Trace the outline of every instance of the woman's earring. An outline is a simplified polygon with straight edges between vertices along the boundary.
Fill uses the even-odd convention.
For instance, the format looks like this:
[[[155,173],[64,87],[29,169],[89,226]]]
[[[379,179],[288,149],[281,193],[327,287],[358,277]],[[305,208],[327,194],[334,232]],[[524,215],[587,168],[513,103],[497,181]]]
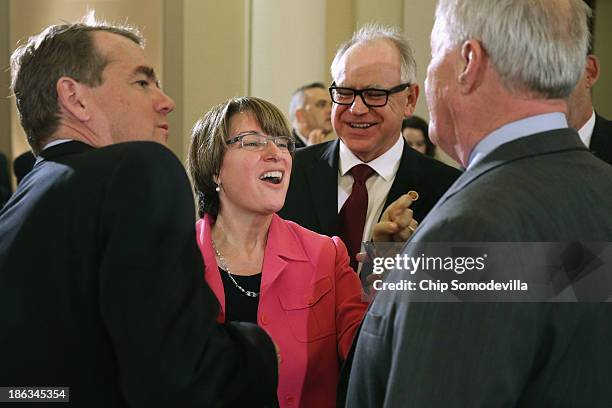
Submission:
[[[215,189],[216,192],[220,192],[221,191],[220,184],[218,184]]]

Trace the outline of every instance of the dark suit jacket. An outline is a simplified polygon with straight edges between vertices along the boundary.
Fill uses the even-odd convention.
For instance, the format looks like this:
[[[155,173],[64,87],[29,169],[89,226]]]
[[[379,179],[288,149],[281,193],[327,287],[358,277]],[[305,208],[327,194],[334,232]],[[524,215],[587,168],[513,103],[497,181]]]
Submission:
[[[347,406],[352,407],[612,407],[612,389],[608,386],[612,370],[612,308],[606,303],[412,303],[409,291],[380,291],[366,316],[358,341],[350,379]],[[612,169],[589,153],[574,130],[562,129],[528,136],[501,146],[460,177],[411,237],[413,242],[493,241],[504,242],[612,242]],[[396,271],[388,275],[387,282],[396,282],[405,277],[406,272]]]
[[[338,235],[339,222],[337,209],[339,154],[339,139],[304,148],[296,152],[294,157],[290,184],[284,207],[279,214],[282,218],[291,220],[306,228],[329,236]],[[404,141],[404,147],[399,168],[384,205],[384,208],[410,190],[419,192],[419,198],[412,206],[414,217],[419,223],[460,174],[458,170],[419,153],[412,149]]]
[[[596,115],[595,125],[591,139],[590,148],[596,156],[612,165],[612,122],[598,115]]]
[[[219,305],[204,279],[202,258],[196,245],[192,194],[185,172],[174,155],[159,144],[147,142],[124,143],[98,149],[79,142],[67,142],[42,151],[43,158],[24,179],[0,215],[0,382],[4,386],[69,386],[71,407],[153,407],[238,406],[263,405],[261,401],[275,394],[277,365],[274,348],[268,337],[253,324],[219,325],[216,321]]]
[[[296,129],[292,129],[292,135],[294,139],[296,149],[306,147],[305,143],[300,138],[295,130]]]
[[[35,164],[36,159],[31,151],[26,151],[15,158],[13,162],[13,168],[18,185],[28,172],[30,172]]]

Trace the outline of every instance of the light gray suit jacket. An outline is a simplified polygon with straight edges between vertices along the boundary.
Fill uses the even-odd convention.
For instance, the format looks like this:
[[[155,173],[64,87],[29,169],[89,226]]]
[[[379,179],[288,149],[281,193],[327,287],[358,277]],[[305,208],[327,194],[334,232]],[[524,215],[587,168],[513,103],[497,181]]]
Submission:
[[[612,309],[608,303],[411,303],[408,291],[380,291],[368,312],[359,336],[349,383],[347,407],[541,407],[612,406],[612,388],[608,386],[612,373]],[[423,222],[412,238],[412,242],[455,242],[459,241],[534,242],[612,241],[612,168],[589,153],[574,130],[562,129],[533,135],[502,145],[458,179]],[[392,271],[386,281],[399,282],[405,272]]]

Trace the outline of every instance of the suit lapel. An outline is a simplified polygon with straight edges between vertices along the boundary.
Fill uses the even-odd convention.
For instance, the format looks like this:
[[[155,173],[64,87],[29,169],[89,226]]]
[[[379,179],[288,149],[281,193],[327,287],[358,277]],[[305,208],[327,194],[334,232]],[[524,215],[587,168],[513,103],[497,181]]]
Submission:
[[[217,264],[214,250],[212,246],[212,233],[211,229],[212,225],[212,219],[207,213],[203,220],[198,221],[198,224],[203,225],[199,232],[199,236],[197,240],[201,251],[202,252],[205,265],[205,280],[219,301],[220,307],[220,321],[225,321],[225,296],[223,282],[219,272],[219,268]]]
[[[422,171],[419,166],[417,158],[411,156],[420,154],[410,149],[405,140],[403,144],[403,149],[398,169],[390,190],[388,194],[383,209],[383,211],[391,204],[401,196],[411,190],[417,190],[417,186],[422,176]],[[418,200],[411,205],[413,212],[418,213],[422,202]]]
[[[300,261],[307,262],[308,258],[301,243],[290,228],[287,223],[274,213],[269,229],[262,270],[262,277],[260,293],[263,295],[272,285],[287,265],[288,261]]]
[[[591,139],[590,148],[596,156],[609,163],[612,164],[612,121],[609,121],[596,114],[595,126],[594,127]]]
[[[70,141],[61,143],[48,148],[42,151],[39,156],[46,160],[52,160],[58,157],[68,155],[81,153],[95,149],[95,148],[89,145],[79,141]]]
[[[329,143],[323,151],[319,159],[311,164],[309,169],[307,169],[308,191],[311,197],[316,197],[313,202],[317,219],[321,228],[318,232],[328,235],[337,235],[338,231],[337,203],[338,191],[338,169],[339,140]]]

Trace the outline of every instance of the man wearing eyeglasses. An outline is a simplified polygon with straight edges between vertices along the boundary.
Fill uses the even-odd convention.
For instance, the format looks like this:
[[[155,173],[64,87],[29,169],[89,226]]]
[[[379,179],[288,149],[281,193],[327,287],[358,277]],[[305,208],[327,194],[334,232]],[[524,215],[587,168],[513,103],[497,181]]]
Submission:
[[[415,228],[412,220],[421,221],[459,174],[457,170],[426,157],[410,149],[401,137],[401,125],[404,118],[413,114],[420,89],[415,82],[415,63],[411,47],[397,30],[375,26],[366,26],[354,34],[352,38],[338,49],[331,67],[333,82],[329,92],[333,101],[332,114],[332,125],[339,139],[300,150],[295,155],[290,187],[281,216],[319,233],[341,236],[348,248],[353,266],[357,266],[355,255],[360,249],[360,242],[371,239],[373,227],[389,205],[410,191],[418,193],[418,201],[407,200],[408,227]],[[387,223],[388,233],[396,232],[403,226]]]

